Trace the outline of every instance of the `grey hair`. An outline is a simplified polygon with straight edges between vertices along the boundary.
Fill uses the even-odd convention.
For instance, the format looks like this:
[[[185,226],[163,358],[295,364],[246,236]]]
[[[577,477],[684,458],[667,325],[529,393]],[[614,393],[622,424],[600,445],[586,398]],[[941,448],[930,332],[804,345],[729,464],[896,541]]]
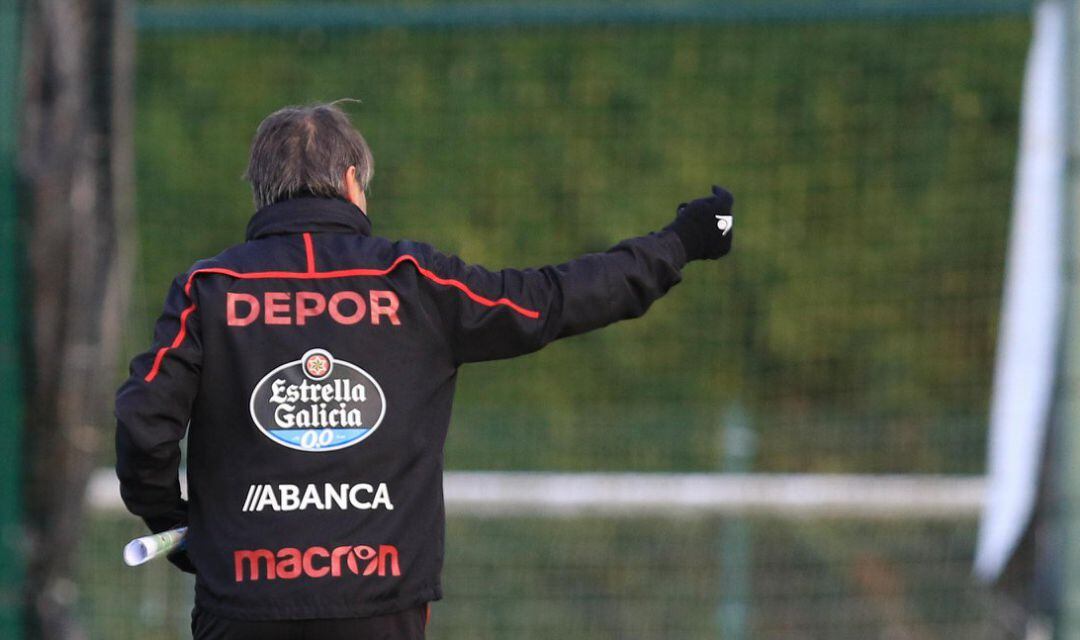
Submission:
[[[256,209],[300,195],[308,194],[323,197],[341,197],[347,194],[344,175],[349,166],[355,166],[361,187],[367,190],[374,172],[373,156],[366,141],[336,102],[303,106],[288,106],[272,113],[261,122],[252,142],[249,161],[244,177],[251,185]]]

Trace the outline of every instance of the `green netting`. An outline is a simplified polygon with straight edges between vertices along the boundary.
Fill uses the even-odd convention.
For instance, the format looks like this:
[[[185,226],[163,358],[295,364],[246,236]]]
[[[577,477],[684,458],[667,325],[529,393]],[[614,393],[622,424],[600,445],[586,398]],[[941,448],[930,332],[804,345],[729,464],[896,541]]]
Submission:
[[[7,301],[0,309],[0,379],[19,380],[23,371],[22,362],[23,349],[20,301],[23,291],[20,285],[20,264],[22,247],[16,192],[17,107],[19,96],[19,57],[17,49],[21,31],[21,8],[15,4],[6,3],[0,7],[0,299]],[[23,411],[20,385],[8,383],[0,391],[0,458],[9,462],[0,473],[0,486],[5,487],[0,497],[0,636],[15,636],[22,632],[18,603],[25,565],[21,556],[21,529],[20,468],[22,443],[21,424]]]
[[[168,282],[192,263],[240,240],[252,205],[241,176],[254,126],[281,105],[355,96],[354,118],[373,146],[377,166],[369,207],[377,234],[423,240],[489,267],[537,265],[565,259],[665,225],[677,204],[721,182],[736,194],[739,234],[733,258],[687,268],[685,281],[644,318],[551,346],[535,356],[463,369],[447,451],[448,467],[463,469],[714,471],[722,468],[721,417],[734,405],[744,406],[759,436],[754,471],[869,473],[980,473],[984,467],[985,423],[1016,145],[1020,82],[1029,29],[1026,17],[1009,14],[880,20],[749,21],[557,24],[491,28],[456,26],[191,31],[143,30],[139,39],[137,132],[140,265],[127,353],[144,348]],[[456,520],[449,530],[448,602],[436,610],[433,638],[717,637],[723,592],[721,522]],[[749,637],[864,638],[870,637],[991,638],[1003,632],[989,599],[967,576],[975,523],[749,523]],[[137,574],[86,561],[87,611],[98,637],[168,637],[184,624],[185,590],[161,568]],[[111,550],[133,527],[99,519],[93,548]],[[131,612],[136,606],[169,613],[158,619]]]
[[[564,469],[714,469],[716,424],[721,410],[738,399],[766,433],[758,470],[972,472],[982,467],[985,412],[1015,147],[1018,91],[1028,27],[1024,19],[984,19],[938,22],[537,29],[144,35],[139,45],[138,136],[141,265],[131,347],[142,346],[168,281],[195,261],[239,240],[252,205],[241,176],[254,124],[281,104],[351,96],[365,100],[354,114],[377,154],[370,211],[378,234],[423,240],[491,267],[557,262],[664,225],[680,200],[706,192],[713,180],[729,186],[739,199],[740,251],[724,263],[690,265],[684,283],[642,320],[554,345],[535,357],[464,369],[449,456],[453,466]]]
[[[890,637],[961,640],[994,640],[1020,637],[1024,619],[972,583],[969,570],[975,530],[972,522],[834,523],[754,519],[741,521],[753,539],[753,554],[744,558],[753,576],[745,591],[735,589],[724,573],[728,520],[709,518],[683,520],[558,518],[474,519],[452,517],[448,524],[448,551],[444,584],[447,599],[434,605],[429,637],[481,640],[575,638],[677,638],[690,640],[722,638],[723,618],[738,610],[746,612],[745,638],[803,638],[843,640]],[[135,570],[122,567],[118,553],[85,564],[81,579],[91,638],[182,638],[189,633],[192,581],[166,564],[150,564]],[[115,540],[140,533],[137,525],[112,518],[95,519],[89,544],[102,549],[115,549]]]

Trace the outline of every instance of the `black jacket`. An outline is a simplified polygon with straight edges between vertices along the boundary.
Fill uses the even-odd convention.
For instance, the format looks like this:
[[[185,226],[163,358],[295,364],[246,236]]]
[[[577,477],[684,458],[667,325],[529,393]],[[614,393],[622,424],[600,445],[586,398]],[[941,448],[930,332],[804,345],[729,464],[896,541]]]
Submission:
[[[367,216],[350,203],[337,199],[299,198],[265,207],[249,221],[246,241],[194,266],[175,280],[155,329],[153,348],[132,360],[131,376],[117,393],[117,469],[125,505],[155,530],[189,524],[188,558],[197,575],[196,605],[216,615],[241,619],[360,617],[406,609],[441,597],[444,526],[442,486],[443,454],[458,367],[463,363],[510,357],[535,351],[549,342],[640,315],[678,281],[687,253],[673,230],[623,241],[609,251],[538,269],[490,271],[439,252],[426,244],[373,237]],[[188,432],[189,502],[181,501],[178,479],[179,441]]]

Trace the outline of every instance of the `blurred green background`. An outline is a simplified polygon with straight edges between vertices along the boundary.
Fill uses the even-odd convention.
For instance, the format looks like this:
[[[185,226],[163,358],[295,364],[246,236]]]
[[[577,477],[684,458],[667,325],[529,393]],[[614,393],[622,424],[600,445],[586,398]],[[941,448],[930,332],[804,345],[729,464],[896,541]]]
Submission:
[[[144,28],[139,34],[137,84],[139,266],[126,353],[147,348],[153,321],[172,277],[241,239],[253,206],[242,179],[248,145],[259,119],[282,105],[351,97],[363,102],[348,108],[375,152],[376,172],[369,201],[376,234],[421,240],[491,268],[559,262],[667,224],[678,204],[722,183],[735,193],[739,228],[735,254],[720,262],[690,264],[683,283],[641,319],[551,345],[536,356],[463,368],[446,460],[455,469],[720,471],[722,417],[734,404],[744,406],[759,437],[753,471],[975,474],[983,472],[986,419],[1017,136],[1020,85],[1030,26],[1024,14],[858,19],[842,19],[470,27],[466,26],[185,31]],[[434,608],[432,638],[715,638],[724,594],[722,521],[708,517],[685,522],[451,518],[448,535],[447,602]],[[968,575],[975,529],[974,521],[880,523],[752,520],[748,638],[1010,638],[1009,622]],[[98,515],[88,544],[110,550],[84,567],[83,600],[96,638],[170,638],[183,631],[189,596],[185,583],[162,566],[119,572],[118,541],[141,530],[133,520]]]
[[[364,102],[351,110],[377,155],[370,210],[377,234],[422,240],[489,267],[529,266],[562,261],[666,225],[679,202],[705,194],[715,181],[736,193],[740,250],[728,261],[690,265],[681,284],[644,319],[554,345],[534,357],[464,369],[448,456],[454,467],[475,468],[705,470],[716,468],[715,432],[719,409],[738,398],[766,430],[759,470],[969,472],[981,470],[987,397],[1016,142],[1019,86],[1028,30],[1024,19],[941,22],[581,28],[397,30],[220,35],[141,35],[138,66],[138,157],[140,266],[129,350],[143,349],[171,277],[241,239],[253,206],[242,175],[253,130],[262,117],[282,105],[355,96]]]

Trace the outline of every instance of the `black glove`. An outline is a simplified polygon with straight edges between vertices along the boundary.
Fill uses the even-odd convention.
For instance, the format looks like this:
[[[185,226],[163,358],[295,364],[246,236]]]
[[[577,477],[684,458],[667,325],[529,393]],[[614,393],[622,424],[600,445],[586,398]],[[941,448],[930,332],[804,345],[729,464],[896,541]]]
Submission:
[[[734,201],[732,194],[723,188],[713,185],[711,196],[678,205],[676,219],[664,229],[676,233],[684,245],[688,261],[700,259],[717,259],[725,255],[731,250],[733,237],[733,221],[732,208]]]
[[[144,518],[144,521],[153,533],[158,533],[186,525],[187,519],[187,505],[186,501],[181,500],[177,508],[165,515],[154,517]],[[165,557],[175,566],[185,572],[195,574],[196,571],[187,554],[186,549],[180,549],[169,554]]]

